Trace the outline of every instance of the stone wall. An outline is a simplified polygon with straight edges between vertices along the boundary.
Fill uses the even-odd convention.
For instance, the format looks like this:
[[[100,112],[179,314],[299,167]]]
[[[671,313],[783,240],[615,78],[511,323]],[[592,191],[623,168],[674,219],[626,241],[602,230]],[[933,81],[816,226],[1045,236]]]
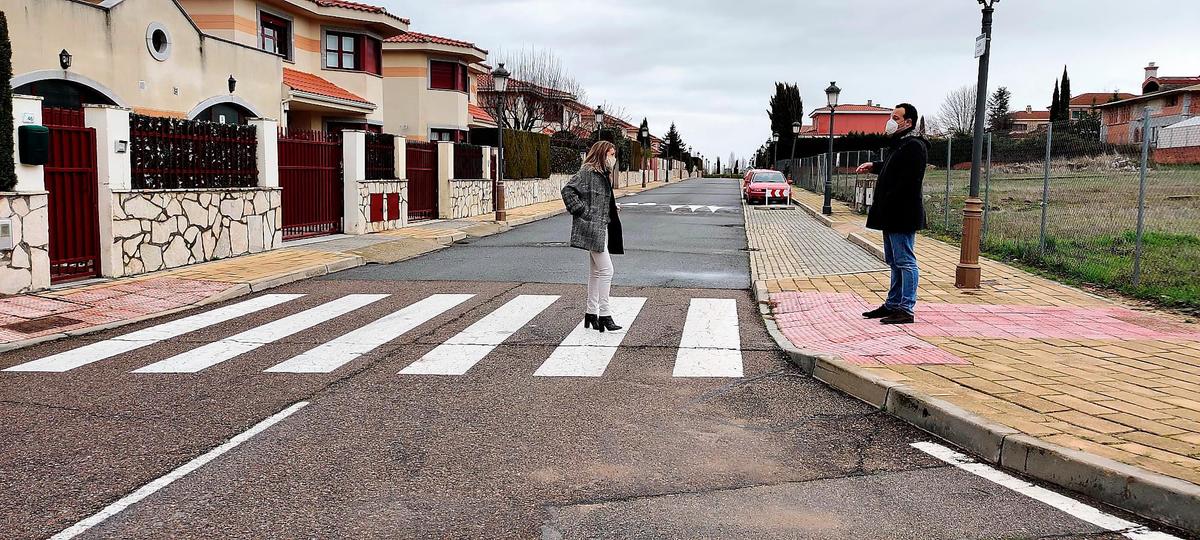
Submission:
[[[471,217],[493,212],[492,191],[492,180],[461,180],[451,179],[450,184],[450,219],[457,219]]]
[[[0,193],[0,219],[10,220],[13,249],[0,252],[0,294],[16,294],[49,288],[50,267],[48,250],[49,238],[47,204],[47,192],[28,193]]]
[[[281,191],[277,187],[211,190],[142,190],[113,192],[113,224],[114,248],[121,253],[122,267],[114,270],[122,275],[132,275],[178,267],[191,264],[276,249],[282,245],[281,220]]]
[[[550,178],[542,179],[505,180],[504,185],[505,205],[506,209],[512,209],[539,203],[557,200],[561,200],[561,190],[569,181],[573,175],[561,174],[553,174]]]
[[[360,200],[359,209],[362,220],[366,224],[367,232],[371,233],[402,228],[407,224],[408,202],[408,195],[407,180],[367,180],[359,182],[359,196]],[[377,200],[382,196],[382,221],[372,221],[371,208],[373,195]],[[395,205],[389,202],[398,197],[398,212],[393,212]]]

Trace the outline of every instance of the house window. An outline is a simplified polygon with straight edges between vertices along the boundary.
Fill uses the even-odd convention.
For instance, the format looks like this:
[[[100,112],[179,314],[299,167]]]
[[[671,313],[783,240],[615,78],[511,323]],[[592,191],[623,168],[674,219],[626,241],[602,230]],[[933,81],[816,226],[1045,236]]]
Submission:
[[[358,36],[350,34],[327,32],[325,41],[326,63],[326,68],[353,70],[358,69]]]
[[[543,109],[543,122],[562,122],[564,109],[562,103],[547,103]]]
[[[285,19],[260,12],[260,49],[283,57],[287,59],[291,59],[290,45],[291,41],[291,23]]]
[[[460,142],[462,139],[462,132],[455,130],[435,129],[431,129],[429,140],[434,141]]]
[[[438,61],[434,60],[430,62],[430,88],[437,90],[450,90],[464,92],[468,92],[470,87],[469,78],[469,74],[467,66],[454,62]]]
[[[1173,107],[1177,105],[1178,101],[1178,96],[1173,95],[1166,98],[1166,107]]]

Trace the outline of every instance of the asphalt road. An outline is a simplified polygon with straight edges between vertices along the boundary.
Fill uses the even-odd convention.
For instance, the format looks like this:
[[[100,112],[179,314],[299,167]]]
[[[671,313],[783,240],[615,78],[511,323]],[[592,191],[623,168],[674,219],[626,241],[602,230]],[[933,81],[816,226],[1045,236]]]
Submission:
[[[623,209],[630,255],[618,258],[615,297],[645,299],[617,347],[569,346],[583,310],[582,257],[571,248],[548,244],[564,240],[566,221],[559,217],[398,265],[368,267],[269,291],[297,296],[281,303],[101,359],[97,352],[77,357],[95,361],[61,372],[0,372],[0,538],[48,538],[222,445],[239,444],[82,531],[78,538],[1120,538],[1067,514],[944,463],[909,445],[930,437],[802,375],[788,364],[769,338],[747,290],[749,279],[735,183],[705,180],[684,183],[621,201],[648,203]],[[130,332],[240,304],[240,300],[178,316],[3,354],[0,368],[10,368],[71,351],[129,343]],[[442,309],[389,322],[388,331],[410,325],[412,330],[364,352],[363,342],[380,333],[368,325],[416,303],[453,297]],[[591,357],[612,357],[594,376],[549,377],[536,375],[563,352]],[[681,364],[734,354],[742,376],[678,377]],[[344,361],[324,373],[269,372],[314,349],[312,362]],[[404,373],[432,357],[462,373],[442,375]],[[293,413],[246,439],[238,435],[282,410]],[[710,314],[721,326],[709,327],[692,310],[700,304],[727,307]],[[716,354],[694,343],[733,336]],[[341,314],[318,314],[347,299],[361,301]],[[187,373],[133,373],[152,365]],[[337,340],[365,328],[356,339]]]

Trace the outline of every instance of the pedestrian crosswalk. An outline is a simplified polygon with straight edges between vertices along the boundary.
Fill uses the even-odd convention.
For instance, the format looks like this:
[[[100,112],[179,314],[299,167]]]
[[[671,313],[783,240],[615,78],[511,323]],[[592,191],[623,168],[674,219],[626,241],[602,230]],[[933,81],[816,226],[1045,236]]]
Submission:
[[[239,358],[265,346],[318,327],[346,325],[347,317],[371,305],[385,305],[390,294],[348,294],[249,328],[132,370],[136,374],[193,374]],[[264,373],[331,373],[473,300],[476,294],[434,294],[398,308],[363,325],[347,324],[353,327],[347,331],[263,369]],[[561,299],[558,295],[524,294],[509,299],[398,372],[398,376],[463,376]],[[268,294],[5,368],[6,372],[66,372],[154,345],[305,298],[305,294]],[[735,378],[744,376],[737,303],[734,299],[692,298],[682,325],[672,376],[677,377]],[[533,373],[535,377],[602,377],[631,330],[636,329],[649,300],[643,297],[614,297],[611,302],[614,318],[626,327],[621,331],[600,333],[577,324]]]

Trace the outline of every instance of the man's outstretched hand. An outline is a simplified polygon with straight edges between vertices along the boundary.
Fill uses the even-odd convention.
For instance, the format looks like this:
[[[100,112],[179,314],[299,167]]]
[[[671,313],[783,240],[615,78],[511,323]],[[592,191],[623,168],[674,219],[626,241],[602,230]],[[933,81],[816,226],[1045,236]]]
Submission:
[[[858,174],[862,174],[871,173],[873,168],[873,162],[867,162],[862,164],[858,167],[856,171]]]

